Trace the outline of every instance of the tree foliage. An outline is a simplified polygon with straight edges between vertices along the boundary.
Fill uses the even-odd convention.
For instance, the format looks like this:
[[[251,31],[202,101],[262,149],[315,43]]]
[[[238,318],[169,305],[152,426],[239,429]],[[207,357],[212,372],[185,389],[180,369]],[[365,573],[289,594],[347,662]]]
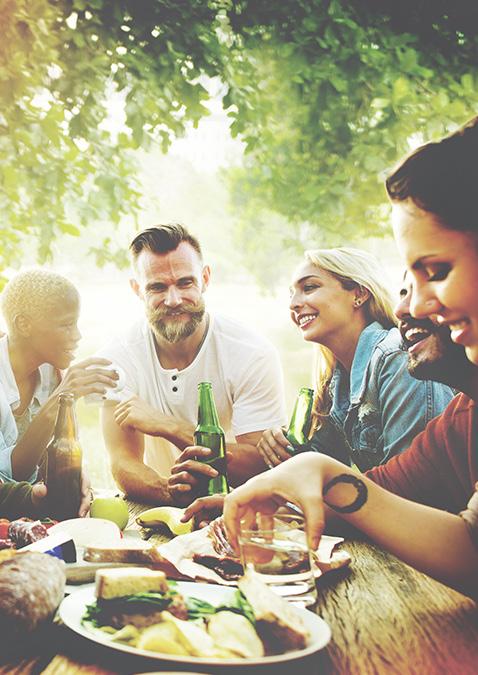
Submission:
[[[52,242],[60,231],[78,235],[83,227],[93,224],[106,230],[104,246],[96,251],[100,264],[112,259],[121,264],[125,255],[115,251],[110,237],[111,229],[123,216],[134,214],[139,206],[140,187],[136,183],[132,150],[147,146],[153,137],[166,150],[171,139],[182,134],[188,121],[195,123],[208,112],[201,102],[208,95],[198,80],[200,73],[216,73],[214,28],[216,11],[200,0],[155,2],[124,0],[0,0],[0,23],[3,33],[0,48],[0,146],[4,160],[0,168],[0,202],[2,213],[0,262],[6,264],[20,262],[22,245],[33,240],[37,243],[39,261],[48,259]],[[109,119],[109,99],[115,93],[124,97],[125,131],[115,132]]]
[[[287,249],[295,241],[296,248],[348,242],[387,231],[387,209],[383,183],[384,174],[409,147],[411,141],[416,143],[442,134],[451,125],[461,123],[478,110],[478,7],[475,2],[416,1],[394,2],[310,1],[244,3],[244,9],[236,15],[233,30],[244,37],[234,69],[243,72],[243,81],[255,82],[255,86],[231,89],[226,102],[235,104],[233,131],[245,139],[249,151],[245,168],[232,175],[233,193],[240,217],[239,241],[255,240],[262,250],[270,238],[264,208],[278,212],[289,220],[279,239]]]
[[[46,259],[57,232],[77,234],[87,225],[104,226],[110,240],[97,252],[101,262],[123,259],[115,250],[109,225],[137,212],[142,187],[135,182],[134,149],[158,142],[166,151],[171,140],[207,114],[208,93],[202,76],[219,77],[224,84],[224,105],[232,119],[231,132],[246,141],[246,166],[230,173],[238,242],[256,268],[278,258],[266,254],[291,245],[338,243],[384,231],[386,207],[381,183],[384,173],[413,142],[435,136],[477,112],[478,6],[474,0],[307,0],[0,0],[0,19],[3,33],[0,48],[0,146],[4,160],[0,166],[0,201],[2,212],[0,263],[17,263],[25,236],[37,242],[40,261]],[[124,129],[116,132],[109,117],[108,101],[113,94],[124,97]]]

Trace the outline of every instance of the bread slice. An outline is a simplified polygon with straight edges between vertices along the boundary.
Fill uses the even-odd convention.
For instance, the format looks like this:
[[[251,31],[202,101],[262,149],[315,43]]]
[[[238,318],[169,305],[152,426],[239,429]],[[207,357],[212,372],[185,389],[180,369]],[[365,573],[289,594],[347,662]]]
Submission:
[[[103,600],[146,592],[161,592],[166,593],[168,590],[168,585],[165,574],[161,571],[153,570],[142,567],[124,567],[118,568],[102,569],[97,571],[95,576],[96,592],[96,597]]]
[[[87,546],[84,551],[83,559],[88,562],[99,563],[99,562],[132,563],[138,565],[143,564],[147,565],[164,563],[164,559],[158,551],[156,546],[137,544],[122,540],[114,545],[108,545],[104,546],[96,545]]]
[[[254,571],[248,569],[244,576],[239,579],[238,586],[252,608],[256,622],[256,629],[266,646],[268,652],[280,653],[292,650],[303,649],[307,644],[309,637],[309,633],[303,622],[301,614],[296,607],[280,596],[263,583]]]

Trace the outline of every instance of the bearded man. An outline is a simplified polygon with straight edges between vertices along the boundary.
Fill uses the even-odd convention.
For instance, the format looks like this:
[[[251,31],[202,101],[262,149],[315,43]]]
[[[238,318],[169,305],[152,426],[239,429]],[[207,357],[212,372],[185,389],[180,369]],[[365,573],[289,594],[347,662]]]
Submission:
[[[137,235],[130,246],[135,277],[129,283],[144,305],[146,317],[101,352],[124,371],[126,384],[122,392],[122,402],[116,406],[106,402],[102,410],[103,433],[110,456],[113,475],[120,488],[130,496],[140,501],[160,504],[183,503],[194,498],[175,488],[174,481],[168,485],[172,466],[183,449],[192,444],[197,418],[197,384],[203,381],[211,382],[220,421],[226,435],[228,453],[228,473],[231,484],[237,484],[266,468],[255,447],[264,429],[286,423],[282,375],[278,355],[270,343],[249,329],[224,316],[213,316],[206,310],[203,296],[210,282],[211,270],[204,262],[199,241],[181,225],[171,224],[150,228]]]

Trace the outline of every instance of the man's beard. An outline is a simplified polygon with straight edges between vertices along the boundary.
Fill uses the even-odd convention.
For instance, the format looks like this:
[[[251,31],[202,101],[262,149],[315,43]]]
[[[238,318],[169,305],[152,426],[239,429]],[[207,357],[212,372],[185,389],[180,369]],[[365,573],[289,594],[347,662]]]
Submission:
[[[201,298],[197,304],[187,303],[183,303],[178,309],[168,310],[148,307],[146,312],[148,321],[153,331],[157,336],[162,338],[171,343],[176,343],[185,339],[193,334],[203,319],[205,312],[205,301]],[[188,314],[189,318],[186,322],[183,317],[178,321],[174,321],[174,317],[181,314]]]
[[[413,354],[408,354],[408,372],[415,378],[421,380],[433,380],[440,381],[440,377],[446,368],[447,362],[447,353],[448,345],[444,345],[439,336],[435,334],[429,337],[433,338],[433,345],[431,340],[429,348],[425,353],[420,353],[416,356]]]
[[[416,355],[408,353],[408,372],[417,380],[431,380],[443,383],[458,388],[468,380],[470,369],[463,348],[451,341],[449,329],[445,326],[436,327],[426,326],[430,332],[427,348],[419,351]],[[407,352],[409,345],[402,332],[402,343],[401,348]],[[409,320],[408,325],[419,325],[419,320],[413,322]]]

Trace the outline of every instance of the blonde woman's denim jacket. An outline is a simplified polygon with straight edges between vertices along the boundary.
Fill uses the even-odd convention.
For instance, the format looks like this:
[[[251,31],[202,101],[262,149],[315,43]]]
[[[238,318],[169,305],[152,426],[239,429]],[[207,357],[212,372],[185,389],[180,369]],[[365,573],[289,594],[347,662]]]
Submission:
[[[423,430],[428,422],[442,412],[454,395],[453,389],[443,384],[431,381],[419,381],[410,375],[407,368],[408,356],[401,348],[401,337],[397,328],[387,329],[375,321],[362,331],[357,346],[349,378],[345,370],[339,365],[335,368],[329,387],[332,403],[330,413],[323,426],[316,431],[310,442],[310,449],[333,457],[347,464],[355,464],[362,472],[383,463],[393,456],[408,448],[414,437]]]

